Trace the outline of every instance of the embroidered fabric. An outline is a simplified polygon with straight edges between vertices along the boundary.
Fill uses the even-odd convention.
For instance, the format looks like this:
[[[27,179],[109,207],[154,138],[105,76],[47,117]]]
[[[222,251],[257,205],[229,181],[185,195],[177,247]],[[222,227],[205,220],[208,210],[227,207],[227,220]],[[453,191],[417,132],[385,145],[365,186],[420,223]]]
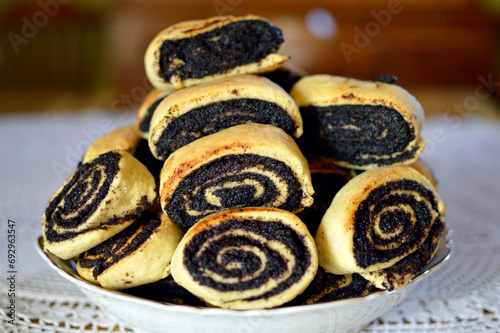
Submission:
[[[64,113],[5,115],[0,118],[0,153],[2,160],[0,171],[0,228],[2,277],[0,281],[0,332],[137,332],[102,310],[44,263],[35,251],[33,244],[41,233],[41,218],[49,198],[75,168],[86,148],[96,137],[122,125],[134,122],[133,114],[124,115],[98,111],[82,113]],[[401,304],[364,328],[362,332],[500,332],[500,230],[498,226],[500,222],[500,126],[475,117],[461,120],[444,118],[427,119],[423,134],[428,143],[422,157],[428,164],[436,176],[443,201],[447,204],[448,210],[445,221],[452,232],[452,256],[446,265],[423,280]],[[8,262],[7,247],[10,230],[15,230],[15,262]],[[13,298],[15,302],[16,326],[12,325],[9,306]],[[8,296],[13,290],[15,297]]]

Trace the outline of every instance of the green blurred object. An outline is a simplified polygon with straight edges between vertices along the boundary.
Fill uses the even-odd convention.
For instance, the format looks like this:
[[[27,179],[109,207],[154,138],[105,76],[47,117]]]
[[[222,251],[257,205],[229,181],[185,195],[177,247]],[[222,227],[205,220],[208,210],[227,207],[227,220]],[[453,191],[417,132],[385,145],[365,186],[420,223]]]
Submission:
[[[0,85],[1,89],[20,90],[35,88],[80,91],[96,90],[111,84],[110,55],[106,17],[112,1],[84,0],[50,0],[29,1],[9,0],[2,0],[0,10],[0,34],[5,37],[0,40]]]
[[[482,9],[487,13],[491,15],[499,15],[500,13],[500,1],[498,0],[480,0],[479,3]]]
[[[53,0],[59,3],[63,3],[73,7],[78,10],[93,11],[99,12],[100,11],[105,11],[111,8],[113,4],[113,0],[67,0],[61,1]],[[0,0],[0,12],[7,10],[15,6],[24,5],[28,5],[39,4],[39,2],[50,2],[50,0]]]

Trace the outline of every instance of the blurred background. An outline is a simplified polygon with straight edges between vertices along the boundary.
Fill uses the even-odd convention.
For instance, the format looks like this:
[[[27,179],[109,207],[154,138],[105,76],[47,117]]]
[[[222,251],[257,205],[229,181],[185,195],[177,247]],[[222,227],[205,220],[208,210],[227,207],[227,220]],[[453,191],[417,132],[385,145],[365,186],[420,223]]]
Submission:
[[[291,62],[312,74],[325,73],[374,80],[381,74],[391,73],[399,78],[398,83],[418,97],[427,113],[444,112],[464,113],[457,106],[479,101],[482,107],[473,109],[491,118],[499,117],[497,102],[500,90],[500,37],[499,33],[500,13],[500,2],[496,0],[417,0],[309,0],[190,0],[0,0],[1,31],[0,56],[0,112],[38,111],[43,110],[85,110],[92,108],[115,110],[135,109],[151,87],[144,76],[143,55],[149,42],[163,28],[180,21],[221,15],[258,14],[266,17],[284,30],[286,44],[282,53],[291,56]],[[483,98],[488,91],[494,98]]]

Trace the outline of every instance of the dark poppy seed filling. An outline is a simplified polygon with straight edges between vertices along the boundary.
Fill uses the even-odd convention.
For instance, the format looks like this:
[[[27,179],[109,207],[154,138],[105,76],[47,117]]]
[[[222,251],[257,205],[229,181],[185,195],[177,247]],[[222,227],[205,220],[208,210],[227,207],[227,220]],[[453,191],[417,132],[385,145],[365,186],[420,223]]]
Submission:
[[[392,266],[383,270],[383,271],[386,276],[383,286],[387,290],[391,291],[404,284],[403,278],[408,275],[414,276],[424,270],[426,265],[429,263],[436,251],[444,229],[444,224],[440,219],[436,219],[425,242],[420,246],[418,250],[402,259]]]
[[[300,185],[291,168],[284,163],[274,159],[253,154],[244,154],[240,155],[230,155],[219,158],[193,171],[180,182],[165,210],[170,219],[183,229],[187,230],[202,218],[212,213],[232,208],[247,207],[273,207],[293,211],[300,207],[303,194]],[[275,175],[279,181],[275,182],[268,176]],[[282,195],[286,198],[283,202],[276,202]]]
[[[439,216],[436,199],[432,191],[426,188],[417,182],[408,180],[390,182],[373,190],[369,195],[360,205],[355,215],[354,256],[358,265],[363,268],[381,262],[386,262],[396,257],[402,256],[427,237],[428,233],[436,219],[433,215],[434,212]],[[376,219],[378,222],[378,228],[374,227]]]
[[[88,218],[97,210],[97,208],[106,197],[112,182],[119,170],[119,162],[122,156],[115,152],[111,152],[101,155],[90,163],[82,164],[75,172],[72,177],[55,198],[50,203],[45,211],[47,225],[45,234],[48,241],[57,242],[73,238],[86,231],[77,232],[71,231],[79,226],[86,223]],[[120,223],[120,219],[113,219],[102,225]],[[65,230],[65,232],[57,231],[57,227]]]
[[[149,149],[148,141],[144,139],[141,139],[138,144],[134,153],[134,157],[142,163],[151,173],[157,181],[159,178],[159,176],[164,163],[164,161],[159,160],[155,158],[151,152],[150,147]]]
[[[302,294],[292,301],[290,305],[312,304],[315,303],[327,302],[360,296],[366,293],[373,292],[377,290],[376,288],[372,287],[368,280],[367,280],[358,274],[337,275],[326,272],[323,268],[319,267],[315,278]]]
[[[256,99],[234,99],[214,103],[194,109],[182,115],[169,124],[156,144],[158,156],[165,158],[172,152],[189,143],[201,137],[218,132],[224,129],[240,124],[253,123],[270,124],[281,128],[288,134],[293,136],[296,126],[294,120],[279,106],[272,102]]]
[[[302,76],[296,73],[291,70],[281,67],[271,72],[265,73],[261,75],[278,84],[282,88],[289,94],[294,84],[298,82],[302,77]]]
[[[311,179],[315,193],[313,195],[314,201],[312,206],[300,215],[301,219],[306,225],[311,234],[315,234],[324,215],[331,204],[335,195],[351,178],[346,173],[340,172],[336,173],[332,172],[327,173],[313,172],[311,171]]]
[[[124,290],[126,293],[132,295],[152,300],[175,304],[184,305],[199,306],[197,307],[205,306],[205,303],[196,296],[175,282],[171,276],[168,277],[157,282],[136,287]]]
[[[378,76],[377,81],[390,84],[394,84],[398,79],[398,78],[392,75],[388,74],[382,74],[384,75],[379,75],[379,78]]]
[[[312,106],[300,108],[304,123],[304,150],[311,155],[330,157],[337,161],[343,161],[359,166],[372,164],[387,165],[412,159],[418,151],[418,146],[406,151],[408,144],[416,138],[414,128],[406,121],[402,115],[392,108],[378,105],[353,105],[346,104],[321,107]],[[397,155],[391,157],[392,153]]]
[[[271,280],[278,282],[274,288],[263,292],[256,290],[256,294],[245,300],[250,301],[268,298],[283,292],[295,283],[300,280],[311,264],[311,252],[304,242],[304,237],[285,224],[275,221],[268,221],[232,218],[224,221],[213,227],[203,230],[193,237],[183,250],[185,259],[184,264],[187,270],[194,280],[201,284],[222,292],[231,291],[240,291],[257,289]],[[294,258],[295,264],[288,268],[290,257]],[[281,244],[279,246],[268,245],[272,242]],[[212,274],[220,277],[216,279],[211,279]],[[279,250],[282,246],[287,249],[281,252]]]
[[[154,102],[147,110],[147,112],[145,116],[142,120],[139,125],[139,130],[144,133],[145,133],[149,132],[151,119],[156,109],[160,103],[164,100],[166,96],[163,96]]]
[[[152,213],[146,212],[139,219],[119,233],[84,253],[79,256],[79,265],[84,268],[93,268],[93,277],[96,279],[99,274],[129,255],[135,252],[155,231],[161,224],[160,216]]]
[[[230,23],[221,27],[187,38],[170,40],[166,40],[160,48],[160,76],[169,81],[175,75],[183,79],[193,78],[197,79],[225,72],[238,66],[258,62],[268,55],[277,51],[284,40],[282,30],[267,22],[262,20],[243,20]]]

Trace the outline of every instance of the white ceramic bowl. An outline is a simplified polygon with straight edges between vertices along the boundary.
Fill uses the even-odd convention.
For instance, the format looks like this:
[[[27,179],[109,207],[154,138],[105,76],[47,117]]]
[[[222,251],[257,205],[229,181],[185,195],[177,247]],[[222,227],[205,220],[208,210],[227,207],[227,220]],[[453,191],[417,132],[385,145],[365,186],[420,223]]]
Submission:
[[[241,332],[276,333],[281,332],[288,333],[355,332],[360,330],[369,323],[401,302],[414,288],[418,282],[443,265],[449,257],[450,251],[449,244],[443,240],[436,255],[426,268],[405,287],[392,292],[380,291],[366,296],[318,304],[285,307],[273,309],[240,311],[214,308],[201,308],[189,306],[168,304],[141,298],[116,291],[107,290],[87,282],[80,278],[74,269],[74,264],[70,261],[61,259],[54,255],[43,251],[41,236],[36,243],[37,250],[43,259],[62,276],[76,285],[96,304],[126,323],[137,332],[172,332],[179,333],[198,332],[237,333]]]

